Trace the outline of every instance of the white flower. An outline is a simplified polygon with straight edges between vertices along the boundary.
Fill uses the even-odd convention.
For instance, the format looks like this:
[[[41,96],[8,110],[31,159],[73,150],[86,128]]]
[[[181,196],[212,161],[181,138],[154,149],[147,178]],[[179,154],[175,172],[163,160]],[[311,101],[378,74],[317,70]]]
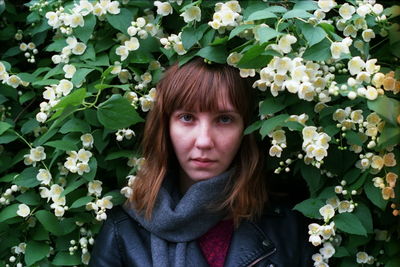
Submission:
[[[129,80],[132,79],[132,75],[130,73],[127,69],[123,69],[118,73],[118,77],[121,83],[128,83]]]
[[[20,204],[18,207],[18,208],[17,212],[16,212],[18,216],[25,217],[26,217],[30,214],[30,210],[29,206],[28,206],[25,204]]]
[[[79,5],[77,5],[74,9],[75,12],[78,12],[84,16],[85,16],[89,14],[93,11],[93,5],[87,0],[80,0]]]
[[[72,53],[76,55],[82,55],[85,51],[87,47],[84,43],[80,42],[78,42],[72,49]]]
[[[162,16],[166,16],[173,13],[173,9],[170,3],[166,2],[154,1],[154,6],[158,7],[157,8],[157,14],[158,14]]]
[[[321,237],[317,234],[313,234],[311,236],[310,234],[309,241],[310,242],[315,246],[319,246],[320,245],[322,241]]]
[[[39,169],[39,171],[36,177],[41,183],[41,184],[48,185],[49,185],[52,178],[52,176],[50,172],[48,170],[44,169]]]
[[[84,25],[84,20],[82,15],[78,13],[75,13],[68,16],[67,15],[67,20],[64,20],[65,24],[71,26],[69,27],[76,28],[78,26],[83,27]]]
[[[351,19],[352,16],[355,12],[355,7],[346,3],[342,5],[339,10],[339,14],[341,15],[343,19],[347,20]]]
[[[112,196],[105,196],[107,197],[103,197],[103,198],[96,201],[96,205],[101,208],[110,209],[113,207],[113,203],[111,202]]]
[[[102,6],[99,2],[93,7],[93,14],[96,16],[100,17],[106,14],[107,12],[106,6]]]
[[[378,15],[382,13],[383,11],[383,6],[380,4],[375,4],[374,6],[373,4],[372,10],[374,13]]]
[[[328,240],[330,238],[335,235],[335,223],[333,221],[328,225],[324,225],[320,227],[320,229],[319,233],[323,238],[324,240]]]
[[[277,157],[281,157],[281,153],[283,150],[281,146],[277,145],[272,145],[274,146],[271,146],[269,151],[269,155],[272,157],[276,156]]]
[[[94,142],[94,138],[93,138],[92,134],[88,133],[87,134],[83,134],[80,138],[80,139],[82,142],[83,147],[88,148],[92,148]]]
[[[69,80],[63,79],[62,79],[56,87],[56,92],[63,95],[63,96],[67,96],[71,91],[73,88],[73,84]]]
[[[111,73],[114,74],[118,74],[122,69],[121,63],[118,61],[114,62],[114,63]]]
[[[371,42],[369,41],[373,38],[375,38],[375,34],[373,30],[371,29],[367,29],[362,32],[362,37],[365,42]]]
[[[53,201],[55,201],[55,200],[59,202],[62,202],[62,199],[58,199],[56,198],[60,198],[61,193],[64,191],[64,188],[61,186],[57,184],[53,184],[50,188],[50,195]]]
[[[130,40],[124,42],[124,46],[126,47],[128,51],[133,51],[138,49],[140,45],[138,39],[135,37],[131,37]]]
[[[65,210],[62,206],[56,205],[54,205],[53,208],[54,208],[54,212],[55,216],[60,217],[62,217],[64,215],[65,211]]]
[[[328,259],[332,257],[333,256],[335,252],[335,248],[333,246],[330,242],[325,242],[323,245],[323,249],[322,247],[319,251],[323,257],[324,259]]]
[[[371,9],[371,5],[369,4],[363,4],[365,5],[360,5],[357,9],[357,11],[356,11],[358,15],[364,18],[364,17],[372,11]]]
[[[76,67],[75,66],[70,64],[67,64],[63,66],[63,70],[65,73],[65,78],[69,78],[68,79],[72,78],[76,71]]]
[[[325,221],[329,221],[335,214],[335,211],[332,205],[328,204],[326,204],[326,205],[320,208],[319,211],[319,212],[323,217]]]
[[[106,8],[107,12],[111,14],[116,15],[120,13],[119,2],[117,1],[112,1],[111,3],[107,4]]]
[[[360,251],[362,252],[358,252],[356,255],[356,259],[357,263],[361,264],[369,262],[368,261],[369,256],[366,252]]]
[[[378,96],[378,92],[375,87],[369,86],[367,86],[367,89],[365,93],[365,97],[369,100],[375,100]]]
[[[92,157],[92,153],[91,152],[84,149],[80,149],[78,152],[77,157],[77,159],[81,161],[83,163],[88,163],[91,157]]]
[[[86,163],[77,163],[76,168],[77,166],[77,172],[80,176],[81,175],[84,173],[88,173],[90,172],[90,168],[88,164]]]
[[[77,172],[77,160],[70,157],[69,156],[64,164],[64,167],[68,169],[70,172],[75,173]]]
[[[318,134],[317,132],[317,128],[314,126],[305,126],[302,131],[303,139],[305,143],[311,142],[316,138]]]
[[[321,10],[325,12],[328,12],[338,4],[333,0],[318,0],[318,5]]]
[[[10,86],[14,88],[17,88],[22,82],[22,80],[16,75],[11,75],[11,77],[10,75],[6,81],[6,83]]]
[[[370,59],[366,62],[365,67],[366,71],[370,74],[372,74],[376,73],[380,70],[380,66],[378,65],[376,65],[377,59]],[[378,81],[378,78],[384,78],[384,76],[381,72],[381,75],[374,75],[375,82]],[[378,87],[380,87],[379,85]]]
[[[138,30],[139,29],[134,26],[129,26],[131,27],[128,27],[127,31],[130,37],[131,36],[135,36],[137,34]]]
[[[255,69],[240,69],[240,77],[245,78],[251,76],[249,77],[254,77],[256,73],[255,74]]]
[[[242,54],[241,54],[237,52],[234,52],[230,54],[229,55],[227,59],[227,64],[233,66],[234,66],[239,62],[242,57]]]
[[[33,161],[40,161],[46,159],[46,155],[42,146],[38,146],[38,147],[30,149],[30,151],[29,158]]]
[[[38,112],[40,113],[37,113],[35,117],[38,122],[43,123],[47,120],[48,116],[47,114],[43,112]]]
[[[333,42],[330,47],[331,52],[332,56],[332,58],[337,59],[339,59],[341,55],[342,54],[346,54],[350,53],[349,48],[349,47],[342,42]]]
[[[356,56],[349,60],[348,65],[348,70],[349,70],[351,75],[355,75],[361,72],[361,71],[365,66],[365,62],[358,56]]]
[[[98,180],[94,180],[88,183],[88,190],[89,194],[96,195],[94,196],[99,196],[101,195],[102,187],[102,182]]]
[[[178,42],[180,43],[175,43],[173,44],[173,48],[178,55],[183,55],[187,53],[187,51],[185,50],[183,45],[182,42]]]
[[[320,253],[316,253],[312,255],[312,260],[315,262],[314,265],[316,264],[323,263],[323,258],[321,254]]]
[[[196,6],[192,6],[188,8],[179,16],[181,16],[183,17],[185,22],[187,23],[195,20],[199,22],[200,22],[201,18],[201,9],[198,7]]]
[[[52,60],[54,64],[58,64],[61,63],[62,59],[63,58],[59,55],[54,55],[51,57],[51,61]]]
[[[131,196],[133,191],[132,188],[131,188],[127,186],[123,187],[120,191],[120,193],[126,197],[126,198],[130,198]]]
[[[69,48],[73,49],[78,43],[78,41],[75,36],[70,36],[66,39],[66,43],[67,43]]]
[[[48,20],[48,22],[47,23],[55,29],[61,26],[62,24],[62,23],[57,14],[56,12],[50,11],[51,12],[47,12],[45,16]]]
[[[39,187],[40,193],[41,198],[47,198],[48,201],[51,197],[50,190],[46,187]]]
[[[338,208],[338,212],[341,213],[348,212],[352,212],[354,209],[354,205],[352,205],[350,201],[344,200],[342,201],[340,201]]]
[[[283,52],[283,53],[287,53],[291,52],[292,48],[291,47],[292,44],[296,43],[297,39],[295,36],[288,34],[279,39],[278,46],[279,50]]]
[[[120,56],[121,57],[121,61],[123,61],[128,57],[129,53],[129,49],[125,46],[119,46],[116,50],[116,54]]]

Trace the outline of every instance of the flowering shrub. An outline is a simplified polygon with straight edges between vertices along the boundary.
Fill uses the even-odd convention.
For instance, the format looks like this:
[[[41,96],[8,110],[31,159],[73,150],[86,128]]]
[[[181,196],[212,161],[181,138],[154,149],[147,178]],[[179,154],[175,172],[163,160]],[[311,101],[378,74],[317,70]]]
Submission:
[[[181,65],[198,55],[209,63],[227,63],[240,69],[240,76],[254,78],[253,87],[259,97],[259,118],[245,130],[245,134],[256,132],[271,145],[264,148],[268,155],[269,168],[279,176],[287,172],[292,177],[301,176],[309,188],[309,198],[297,204],[294,208],[313,220],[309,227],[309,241],[318,248],[313,257],[316,266],[352,266],[357,265],[400,266],[399,217],[400,187],[396,181],[399,173],[400,107],[399,97],[400,83],[400,28],[396,21],[400,14],[400,7],[385,1],[385,6],[374,0],[350,0],[340,3],[333,0],[305,1],[203,1],[180,0],[146,1],[77,0],[73,1],[33,0],[23,5],[0,1],[0,39],[2,43],[0,72],[0,266],[86,265],[89,261],[91,247],[101,224],[107,217],[106,210],[122,203],[133,191],[129,188],[144,160],[138,149],[145,115],[153,106],[157,93],[155,86],[166,66],[178,60]]]

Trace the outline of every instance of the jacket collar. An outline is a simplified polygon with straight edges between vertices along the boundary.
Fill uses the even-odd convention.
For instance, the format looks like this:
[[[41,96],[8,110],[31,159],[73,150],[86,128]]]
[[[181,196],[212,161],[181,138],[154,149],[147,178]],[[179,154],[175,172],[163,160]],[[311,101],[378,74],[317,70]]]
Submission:
[[[276,249],[275,246],[263,231],[255,223],[247,221],[243,221],[234,233],[225,263],[225,266],[251,266],[275,253]]]

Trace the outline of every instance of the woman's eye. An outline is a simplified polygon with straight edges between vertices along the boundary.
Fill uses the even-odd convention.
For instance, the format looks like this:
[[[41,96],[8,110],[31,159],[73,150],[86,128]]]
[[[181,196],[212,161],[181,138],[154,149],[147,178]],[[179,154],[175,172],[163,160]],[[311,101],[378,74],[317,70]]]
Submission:
[[[219,122],[224,123],[222,124],[226,124],[231,123],[233,119],[229,116],[225,115],[223,115],[219,117]]]
[[[193,116],[190,114],[183,114],[179,116],[179,119],[184,122],[192,122],[193,120]]]

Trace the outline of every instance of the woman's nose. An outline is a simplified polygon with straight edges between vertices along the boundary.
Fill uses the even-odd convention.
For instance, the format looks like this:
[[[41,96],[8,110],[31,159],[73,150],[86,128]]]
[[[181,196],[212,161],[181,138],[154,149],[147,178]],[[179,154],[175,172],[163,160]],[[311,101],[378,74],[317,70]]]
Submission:
[[[212,127],[209,122],[204,122],[199,124],[199,126],[195,133],[196,138],[195,142],[195,146],[199,148],[200,149],[209,149],[213,147],[214,143],[213,144],[212,131]]]

